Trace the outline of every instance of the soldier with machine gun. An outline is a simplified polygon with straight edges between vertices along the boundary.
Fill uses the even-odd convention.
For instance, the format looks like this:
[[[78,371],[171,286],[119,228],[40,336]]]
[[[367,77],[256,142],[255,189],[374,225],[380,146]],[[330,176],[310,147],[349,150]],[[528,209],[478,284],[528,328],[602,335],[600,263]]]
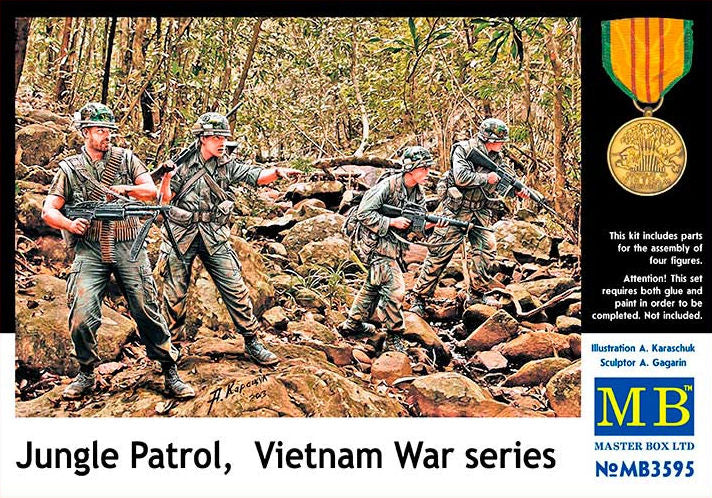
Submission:
[[[76,253],[67,281],[67,294],[69,309],[69,326],[74,347],[74,354],[80,365],[80,373],[63,391],[64,399],[76,399],[93,391],[96,381],[93,369],[102,361],[98,355],[97,331],[101,323],[101,306],[112,272],[116,278],[147,351],[148,357],[161,362],[167,392],[178,398],[189,398],[195,395],[194,390],[180,379],[176,365],[178,351],[172,344],[168,326],[160,312],[156,287],[151,268],[143,243],[135,244],[139,230],[138,216],[151,215],[160,208],[136,202],[156,199],[157,188],[141,161],[128,149],[111,146],[111,132],[117,129],[113,113],[104,104],[88,103],[75,114],[75,124],[84,136],[85,143],[81,153],[61,160],[43,207],[42,218],[49,226],[61,230],[65,240]],[[122,202],[106,202],[108,197]]]

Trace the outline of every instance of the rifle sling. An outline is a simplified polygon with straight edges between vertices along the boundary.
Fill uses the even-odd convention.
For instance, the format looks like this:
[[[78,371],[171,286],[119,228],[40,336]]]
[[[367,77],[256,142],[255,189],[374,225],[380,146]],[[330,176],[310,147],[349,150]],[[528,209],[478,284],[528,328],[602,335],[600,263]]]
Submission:
[[[196,182],[206,174],[206,170],[200,170],[197,172],[184,183],[180,190],[171,201],[171,204],[177,205],[182,199],[189,191]]]
[[[229,199],[228,195],[212,177],[207,171],[204,166],[206,173],[205,179],[208,186],[211,190],[218,198],[221,203]]]
[[[218,198],[220,202],[230,199],[227,194],[215,181],[204,165],[200,170],[199,170],[184,183],[180,190],[172,200],[172,205],[177,205],[179,202],[200,179],[204,177],[209,188]]]

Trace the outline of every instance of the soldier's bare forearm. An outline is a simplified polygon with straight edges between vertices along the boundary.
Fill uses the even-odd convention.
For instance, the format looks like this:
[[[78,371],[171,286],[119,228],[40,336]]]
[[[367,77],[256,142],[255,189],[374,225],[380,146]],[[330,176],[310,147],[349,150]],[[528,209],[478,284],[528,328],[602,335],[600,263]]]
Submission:
[[[121,195],[127,195],[135,199],[142,201],[147,201],[154,200],[157,194],[157,190],[154,183],[146,183],[138,185],[116,185],[109,188]]]
[[[49,226],[56,229],[63,230],[69,230],[72,221],[67,218],[57,209],[50,207],[45,206],[42,211],[42,218],[45,223]]]
[[[278,172],[278,168],[274,167],[272,168],[266,168],[261,171],[259,176],[257,180],[257,185],[266,185],[278,179],[279,177]]]
[[[42,212],[41,216],[44,222],[49,226],[56,229],[66,230],[72,222],[62,214],[60,210],[64,206],[65,202],[64,198],[61,196],[49,194],[43,204]]]
[[[286,178],[298,176],[303,173],[300,171],[292,168],[280,167],[274,167],[270,168],[266,168],[262,170],[257,180],[257,185],[265,185],[270,183],[280,178]]]
[[[173,175],[170,173],[165,173],[161,182],[158,195],[161,203],[168,203],[172,199],[173,195],[171,188],[171,179]]]

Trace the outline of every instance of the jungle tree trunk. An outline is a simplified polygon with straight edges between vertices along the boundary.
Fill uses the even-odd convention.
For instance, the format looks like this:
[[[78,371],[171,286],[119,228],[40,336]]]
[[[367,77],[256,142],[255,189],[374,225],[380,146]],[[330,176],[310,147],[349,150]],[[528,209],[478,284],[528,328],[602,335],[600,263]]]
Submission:
[[[24,65],[27,43],[31,22],[31,18],[23,17],[15,19],[15,93],[18,87]]]
[[[114,16],[111,21],[107,43],[106,53],[102,86],[101,103],[106,104],[107,100],[110,74],[113,45],[116,29],[116,24],[117,20]]]
[[[132,73],[136,72],[142,76],[141,81],[145,78],[146,74],[145,66],[146,54],[148,44],[148,40],[145,36],[148,28],[149,22],[149,18],[137,18],[135,24],[135,28],[132,46]],[[149,80],[140,96],[140,103],[143,127],[143,131],[150,132],[154,131],[153,112],[153,83]]]
[[[62,101],[67,89],[67,80],[69,73],[69,68],[68,68],[70,37],[72,29],[73,19],[72,17],[65,18],[62,33],[58,64],[59,64],[56,76],[54,97],[57,102],[61,102]]]
[[[525,86],[523,94],[524,99],[525,114],[524,118],[528,133],[528,139],[530,152],[532,156],[533,162],[532,167],[536,166],[537,158],[537,153],[535,144],[534,129],[532,125],[533,116],[532,115],[532,108],[531,67],[531,56],[529,42],[529,35],[524,31],[522,38],[523,62],[523,74]]]
[[[565,178],[565,167],[563,161],[562,138],[563,140],[563,98],[562,65],[559,54],[560,50],[558,43],[553,33],[557,31],[556,23],[553,28],[546,36],[546,43],[549,57],[554,74],[554,99],[553,122],[554,127],[553,146],[553,160],[555,173],[554,190],[554,197],[555,209],[560,213],[564,213],[564,206],[561,205],[564,198]]]
[[[352,20],[351,25],[352,44],[350,73],[357,103],[358,103],[361,116],[362,126],[362,137],[360,145],[353,155],[357,156],[361,156],[364,152],[368,143],[369,137],[369,120],[365,104],[361,94],[357,75],[358,49],[357,37],[356,33],[355,20]]]
[[[263,18],[258,18],[253,27],[252,36],[245,62],[239,80],[238,87],[234,93],[230,108],[236,106],[244,89],[245,83],[253,58],[263,20]],[[234,128],[236,121],[236,115],[233,115],[230,120],[230,124],[231,128]]]

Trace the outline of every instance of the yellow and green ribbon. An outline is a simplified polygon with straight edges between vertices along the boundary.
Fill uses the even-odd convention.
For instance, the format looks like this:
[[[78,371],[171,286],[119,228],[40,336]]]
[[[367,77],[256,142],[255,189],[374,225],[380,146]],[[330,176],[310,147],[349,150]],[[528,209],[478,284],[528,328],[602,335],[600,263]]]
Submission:
[[[650,104],[657,102],[684,76],[689,72],[691,66],[693,45],[692,30],[693,21],[687,20],[660,18],[632,18],[602,22],[603,67],[616,85],[625,93],[637,101]]]

